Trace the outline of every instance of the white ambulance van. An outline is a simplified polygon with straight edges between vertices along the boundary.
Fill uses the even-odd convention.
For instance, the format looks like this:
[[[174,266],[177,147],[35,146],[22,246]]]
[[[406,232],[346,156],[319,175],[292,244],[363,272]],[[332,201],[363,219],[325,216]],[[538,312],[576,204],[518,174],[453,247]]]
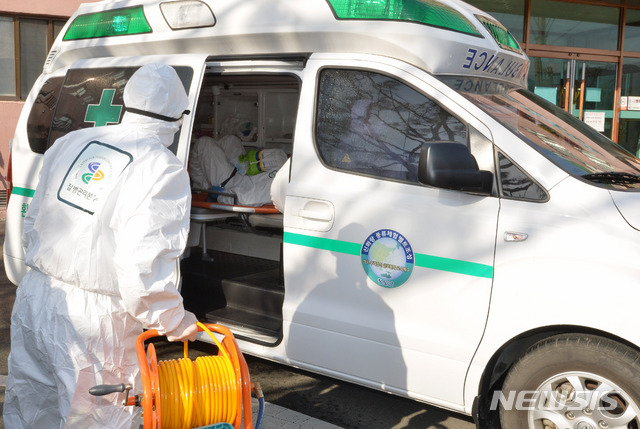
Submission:
[[[290,158],[284,174],[283,212],[237,207],[214,210],[194,206],[190,247],[181,264],[184,305],[204,320],[230,326],[246,353],[471,415],[479,427],[510,429],[640,428],[640,161],[596,131],[525,89],[529,60],[505,28],[488,15],[457,0],[119,0],[82,5],[62,30],[24,107],[12,144],[12,187],[7,210],[4,262],[8,278],[17,285],[25,272],[21,239],[23,220],[35,190],[44,152],[60,137],[75,129],[118,123],[123,113],[122,91],[132,73],[143,64],[160,61],[176,68],[189,94],[191,109],[171,149],[188,167],[192,146],[206,136],[213,144],[234,135],[247,150],[282,149]]]

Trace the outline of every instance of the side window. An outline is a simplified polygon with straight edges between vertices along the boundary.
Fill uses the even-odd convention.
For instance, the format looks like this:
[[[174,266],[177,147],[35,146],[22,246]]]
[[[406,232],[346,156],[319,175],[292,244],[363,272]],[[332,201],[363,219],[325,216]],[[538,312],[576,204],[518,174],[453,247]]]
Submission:
[[[424,143],[442,141],[453,141],[467,144],[467,130],[465,125],[438,104],[404,83],[385,75],[367,71],[348,69],[325,69],[320,74],[316,123],[316,144],[321,158],[328,166],[349,172],[417,183],[418,162],[421,147]]]
[[[43,85],[31,109],[27,123],[27,135],[31,150],[37,153],[44,153],[48,145],[50,130],[54,113],[58,100],[64,77],[55,77],[47,80]]]
[[[509,159],[501,153],[498,153],[498,156],[502,194],[503,197],[536,201],[546,201],[548,197],[545,191]]]
[[[68,70],[52,123],[50,137],[47,148],[53,144],[57,139],[72,131],[85,128],[102,126],[119,123],[124,112],[123,104],[123,91],[126,83],[137,68],[133,67],[126,68],[80,69]]]
[[[138,67],[113,67],[115,68],[73,69],[68,71],[63,84],[61,78],[51,79],[44,84],[32,108],[28,121],[28,132],[30,147],[34,152],[43,153],[59,138],[78,129],[116,124],[120,122],[124,113],[123,93],[125,85]],[[175,67],[186,89],[190,87],[194,69],[187,67]]]

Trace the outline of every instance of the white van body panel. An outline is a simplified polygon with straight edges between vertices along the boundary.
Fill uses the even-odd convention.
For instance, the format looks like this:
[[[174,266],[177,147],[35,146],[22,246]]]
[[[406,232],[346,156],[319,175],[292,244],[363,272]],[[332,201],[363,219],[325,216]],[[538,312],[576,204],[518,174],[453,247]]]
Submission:
[[[632,230],[617,210],[607,190],[590,185],[573,178],[567,178],[551,190],[549,201],[544,204],[502,200],[498,230],[494,283],[490,311],[485,334],[472,363],[468,376],[465,405],[469,407],[478,390],[480,377],[495,352],[518,336],[538,330],[558,327],[605,332],[640,345],[640,332],[628,316],[637,312],[637,302],[630,295],[607,296],[617,290],[631,290],[638,281],[637,261],[635,257],[640,250],[640,232]],[[503,234],[508,231],[527,234],[527,239],[520,242],[505,242]],[[615,249],[628,249],[617,253]]]

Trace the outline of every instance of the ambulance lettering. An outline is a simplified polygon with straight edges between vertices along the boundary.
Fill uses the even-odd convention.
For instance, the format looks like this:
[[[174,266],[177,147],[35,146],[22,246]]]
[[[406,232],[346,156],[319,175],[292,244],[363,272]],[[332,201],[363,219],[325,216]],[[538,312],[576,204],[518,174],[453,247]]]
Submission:
[[[522,79],[526,73],[527,69],[524,62],[506,59],[494,54],[485,51],[479,52],[477,49],[469,48],[463,62],[462,67],[464,69],[480,71],[497,76],[515,79]]]
[[[509,87],[502,82],[485,80],[474,78],[470,78],[468,79],[457,79],[451,82],[451,86],[455,89],[478,94],[493,92],[500,93],[508,90]]]

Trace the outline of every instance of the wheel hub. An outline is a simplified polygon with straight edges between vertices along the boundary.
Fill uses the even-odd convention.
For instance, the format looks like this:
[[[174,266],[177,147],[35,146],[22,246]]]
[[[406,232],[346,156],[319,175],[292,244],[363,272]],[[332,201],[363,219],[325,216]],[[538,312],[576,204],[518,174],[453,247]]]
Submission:
[[[557,375],[544,382],[537,390],[538,398],[536,409],[529,411],[529,428],[536,429],[606,429],[610,427],[636,429],[640,420],[640,410],[628,394],[610,381],[593,374],[569,372]]]

